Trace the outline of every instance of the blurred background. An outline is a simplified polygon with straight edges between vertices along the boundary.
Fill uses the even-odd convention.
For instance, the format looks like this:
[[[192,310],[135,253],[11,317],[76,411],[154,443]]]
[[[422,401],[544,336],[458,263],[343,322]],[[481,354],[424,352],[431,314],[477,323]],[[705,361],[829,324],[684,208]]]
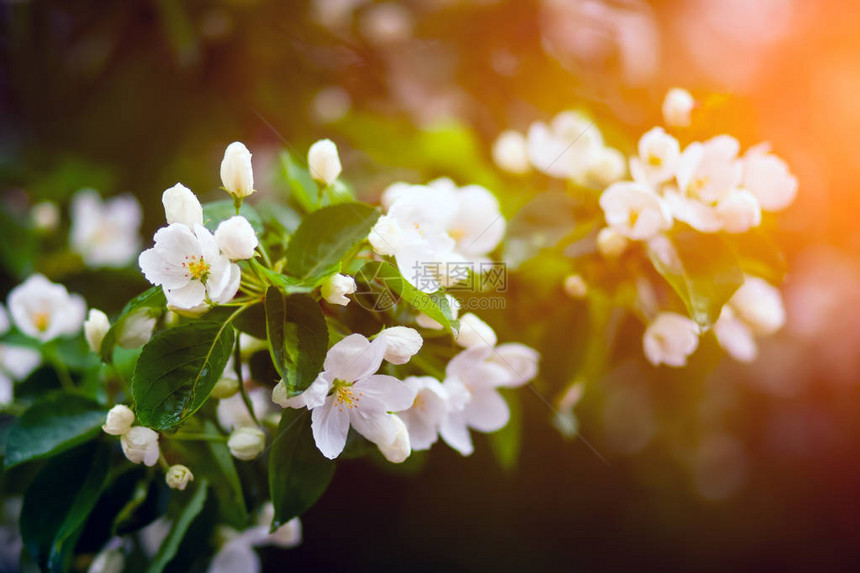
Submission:
[[[407,1],[127,0],[123,2],[3,0],[0,6],[0,182],[3,206],[0,228],[0,296],[36,269],[114,312],[146,286],[136,268],[88,271],[54,247],[66,239],[30,233],[30,207],[47,199],[61,206],[62,225],[68,225],[67,204],[77,190],[91,186],[106,196],[132,192],[144,207],[143,237],[162,224],[160,193],[180,180],[204,198],[217,193],[219,160],[227,143],[240,139],[253,151],[259,191],[272,194],[284,185],[276,157],[283,146],[301,157],[314,140],[327,136],[338,142],[346,176],[362,199],[372,201],[395,179],[422,182],[445,175],[462,184],[480,182],[499,194],[510,216],[536,192],[541,180],[504,178],[493,168],[489,150],[498,134],[569,109],[588,110],[612,145],[628,152],[643,132],[660,123],[660,104],[668,87],[687,87],[703,105],[697,135],[731,133],[746,146],[766,139],[801,180],[797,201],[781,218],[777,234],[791,269],[784,290],[789,322],[778,336],[763,342],[758,363],[740,367],[706,343],[687,370],[647,368],[634,338],[622,343],[615,369],[590,384],[577,410],[583,439],[564,440],[551,423],[552,410],[543,399],[567,384],[584,345],[585,309],[552,284],[538,302],[525,302],[494,322],[502,340],[525,340],[545,356],[536,392],[520,391],[521,439],[517,464],[498,464],[486,439],[471,459],[440,446],[396,471],[365,460],[341,462],[330,491],[303,519],[305,542],[296,550],[261,549],[270,570],[479,570],[614,571],[645,567],[666,570],[858,570],[860,559],[860,283],[856,140],[860,127],[860,4],[846,1],[760,0],[417,0]]]

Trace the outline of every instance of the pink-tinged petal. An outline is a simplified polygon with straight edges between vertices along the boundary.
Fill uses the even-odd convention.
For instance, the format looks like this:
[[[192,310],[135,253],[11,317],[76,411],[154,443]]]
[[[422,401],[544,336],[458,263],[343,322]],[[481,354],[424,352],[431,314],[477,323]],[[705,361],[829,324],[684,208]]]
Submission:
[[[450,414],[445,418],[440,426],[439,433],[443,440],[451,447],[459,452],[462,456],[468,456],[472,454],[474,449],[470,434],[462,412]]]
[[[472,398],[463,413],[469,426],[483,432],[493,432],[505,427],[510,417],[510,412],[507,404],[503,397],[496,391],[492,389],[482,389],[472,393]]]
[[[536,350],[519,343],[506,343],[496,347],[496,352],[489,360],[501,366],[504,373],[504,379],[498,382],[499,386],[514,387],[519,386],[531,380],[537,375],[540,356]]]
[[[339,407],[333,397],[329,397],[323,405],[312,410],[312,431],[316,445],[322,454],[329,459],[334,459],[343,451],[347,438],[350,420],[349,415],[344,409]]]
[[[397,436],[399,425],[395,419],[393,414],[371,410],[360,407],[349,410],[349,420],[353,427],[363,436],[375,444],[384,446],[392,443]]]
[[[180,265],[179,266],[165,262],[156,248],[152,248],[144,251],[140,254],[138,261],[139,265],[147,280],[153,284],[162,286],[167,289],[174,288],[180,288],[189,283],[188,271]]]
[[[387,347],[384,341],[378,339],[372,342],[360,334],[351,334],[336,344],[329,350],[324,363],[324,371],[333,379],[338,379],[349,382],[353,382],[375,373],[381,365]]]
[[[165,290],[165,294],[168,304],[181,309],[192,309],[202,304],[205,300],[205,287],[200,281],[191,281],[181,288]]]
[[[273,401],[283,407],[287,407],[297,409],[305,407],[309,409],[313,409],[322,406],[331,387],[331,381],[327,379],[324,374],[320,374],[310,386],[299,395],[289,398],[286,397],[286,389],[285,382],[281,381],[274,388],[272,394]]]
[[[358,381],[354,386],[355,391],[362,393],[361,404],[363,409],[365,402],[373,401],[381,405],[384,411],[393,412],[401,411],[411,407],[417,394],[417,389],[414,385],[408,384],[394,377],[386,375],[372,375]]]

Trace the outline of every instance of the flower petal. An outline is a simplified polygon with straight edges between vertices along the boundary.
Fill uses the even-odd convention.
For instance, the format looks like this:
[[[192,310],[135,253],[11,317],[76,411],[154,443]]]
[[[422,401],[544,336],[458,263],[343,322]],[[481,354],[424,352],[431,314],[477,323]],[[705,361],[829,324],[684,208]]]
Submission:
[[[384,341],[376,340],[372,343],[365,337],[359,334],[351,334],[336,344],[329,350],[324,363],[324,371],[333,379],[338,379],[351,382],[364,378],[376,372],[381,365],[386,349]]]
[[[346,411],[336,406],[336,402],[333,397],[329,397],[323,406],[316,408],[312,410],[312,431],[316,445],[322,454],[329,459],[334,459],[343,451],[347,438],[350,420]]]

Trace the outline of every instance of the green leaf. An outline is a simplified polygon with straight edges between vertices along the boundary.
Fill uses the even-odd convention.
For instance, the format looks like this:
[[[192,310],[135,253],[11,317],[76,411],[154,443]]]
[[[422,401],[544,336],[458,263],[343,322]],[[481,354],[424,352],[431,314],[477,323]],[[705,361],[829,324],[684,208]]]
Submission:
[[[106,363],[112,362],[114,348],[129,318],[139,312],[145,312],[152,317],[159,317],[165,311],[166,299],[161,286],[154,286],[127,303],[117,319],[104,336],[100,349],[101,358]]]
[[[508,424],[498,431],[488,435],[491,448],[497,462],[502,469],[510,471],[516,468],[521,449],[522,433],[522,407],[517,395],[512,392],[502,390],[510,410],[510,418]]]
[[[335,469],[335,462],[324,457],[317,448],[314,442],[311,429],[311,417],[307,410],[283,409],[276,436],[272,444],[269,456],[269,486],[275,514],[272,526],[273,531],[291,519],[301,515],[321,497],[332,479]]]
[[[36,402],[11,426],[6,437],[6,446],[5,467],[10,468],[22,463],[58,454],[91,439],[96,436],[105,420],[105,411],[99,404],[82,396],[62,393],[56,393]]]
[[[355,275],[356,281],[369,286],[370,291],[360,291],[356,294],[358,302],[364,307],[377,311],[387,310],[402,300],[409,304],[417,311],[422,312],[448,329],[458,329],[458,323],[453,317],[452,310],[446,297],[440,293],[428,294],[421,292],[404,279],[398,270],[387,262],[374,261],[365,264]]]
[[[319,207],[320,201],[318,188],[308,169],[301,166],[292,156],[289,152],[284,150],[280,155],[281,166],[282,172],[292,192],[292,196],[299,205],[303,209],[307,212],[315,211]]]
[[[286,294],[299,293],[307,293],[313,291],[314,285],[306,285],[299,279],[286,275],[280,273],[264,266],[257,261],[253,259],[249,261],[251,266],[256,272],[264,277],[268,282],[277,287]]]
[[[780,284],[784,279],[788,268],[783,254],[776,243],[769,236],[759,229],[753,229],[743,234],[725,234],[723,238],[737,258],[739,264],[744,273],[760,277],[774,284]]]
[[[291,238],[287,251],[287,273],[302,280],[306,284],[316,284],[322,279],[338,271],[340,262],[353,246],[366,238],[379,216],[379,211],[374,207],[361,203],[348,203],[322,208],[307,216]]]
[[[328,331],[326,322],[318,303],[308,295],[298,294],[284,296],[276,287],[269,287],[266,293],[266,316],[267,332],[271,356],[276,369],[286,384],[288,397],[295,395],[306,389],[316,378],[322,368],[328,348]]]
[[[155,335],[143,349],[137,363],[132,380],[132,392],[139,424],[158,430],[171,429],[195,413],[203,404],[223,373],[234,344],[234,331],[229,317],[223,321],[208,320],[204,319],[170,329]]]
[[[703,328],[709,328],[718,318],[722,308],[744,281],[743,273],[732,251],[718,235],[700,233],[688,228],[684,228],[670,234],[670,240],[677,254],[677,261],[665,261],[653,251],[649,249],[649,254],[654,267],[663,276],[682,299],[691,317]]]
[[[51,460],[36,476],[25,493],[21,515],[20,530],[26,549],[44,570],[55,571],[67,571],[75,544],[87,517],[93,509],[107,480],[109,467],[109,450],[97,442],[65,453]]]
[[[203,216],[204,226],[212,232],[216,230],[219,223],[236,215],[235,205],[232,199],[223,200],[207,203],[203,205]],[[239,214],[247,219],[257,233],[261,233],[263,230],[262,218],[255,208],[246,202],[243,202],[240,208]]]
[[[208,484],[206,479],[202,479],[181,513],[173,522],[171,529],[147,570],[148,573],[161,573],[165,567],[175,556],[183,538],[194,520],[202,510],[206,501]]]

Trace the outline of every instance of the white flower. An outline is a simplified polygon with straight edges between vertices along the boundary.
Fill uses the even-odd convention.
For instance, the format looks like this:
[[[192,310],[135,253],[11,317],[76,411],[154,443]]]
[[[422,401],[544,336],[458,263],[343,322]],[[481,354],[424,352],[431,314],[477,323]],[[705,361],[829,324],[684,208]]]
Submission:
[[[387,187],[382,193],[380,198],[380,202],[386,212],[388,211],[397,199],[410,191],[414,187],[412,184],[405,182],[394,182]]]
[[[696,101],[688,91],[681,88],[671,88],[666,95],[662,107],[662,111],[664,120],[668,126],[677,127],[686,127],[690,125],[691,121],[691,113]]]
[[[386,346],[384,359],[390,363],[398,365],[407,363],[419,351],[423,344],[423,339],[419,333],[414,329],[402,326],[394,326],[383,330],[376,338],[383,341]]]
[[[594,186],[599,188],[603,188],[622,179],[625,175],[627,171],[626,158],[620,151],[610,147],[602,147],[596,151],[589,167],[585,174],[585,181]]]
[[[135,415],[131,409],[124,405],[116,405],[107,414],[105,423],[102,427],[103,431],[111,435],[120,436],[128,432],[131,428],[135,419]]]
[[[56,229],[59,224],[60,218],[60,213],[56,203],[46,200],[38,203],[33,206],[30,213],[33,224],[35,228],[41,231],[52,231]]]
[[[572,274],[565,277],[563,285],[564,291],[569,297],[577,299],[586,297],[587,291],[587,284],[581,275],[577,274]]]
[[[169,467],[166,473],[165,480],[167,485],[172,489],[177,489],[181,491],[185,490],[189,482],[194,480],[194,476],[188,467],[178,464]]]
[[[455,240],[454,250],[459,254],[470,260],[478,260],[494,250],[504,237],[506,222],[501,214],[499,202],[495,196],[485,188],[477,185],[467,185],[454,192],[457,206],[457,211],[452,221],[447,225],[446,230],[450,237]]]
[[[736,190],[741,181],[742,167],[737,157],[740,146],[736,139],[727,135],[721,135],[702,143],[694,142],[687,147],[680,157],[676,172],[676,177],[681,194],[708,204],[714,204],[726,198]]]
[[[0,405],[12,403],[14,395],[14,380],[24,380],[42,361],[41,354],[34,349],[7,345],[0,343]],[[8,317],[4,308],[0,304],[0,335],[4,334],[10,326]]]
[[[111,547],[109,543],[108,546],[97,554],[87,570],[87,573],[122,573],[125,567],[125,557],[121,547]]]
[[[239,383],[236,378],[229,376],[222,376],[213,388],[209,395],[219,400],[226,400],[236,395],[239,391]]]
[[[228,539],[214,557],[208,568],[208,573],[234,573],[238,572],[249,573],[260,572],[262,568],[259,557],[253,548],[257,546],[272,545],[283,548],[291,548],[300,544],[302,539],[301,524],[299,518],[294,518],[278,528],[274,533],[269,533],[274,514],[272,503],[267,502],[263,507],[258,516],[256,525],[238,533],[234,532],[228,528],[224,528]]]
[[[740,189],[718,203],[716,207],[716,213],[722,224],[722,230],[731,233],[742,233],[760,225],[762,216],[759,203],[755,196],[748,191]]]
[[[250,426],[241,426],[232,432],[228,440],[227,444],[231,454],[238,459],[248,461],[255,459],[265,448],[266,441],[264,432],[258,428]]]
[[[478,346],[487,346],[491,348],[495,346],[497,339],[496,335],[493,329],[485,322],[472,313],[467,313],[460,318],[460,328],[455,338],[455,342],[462,347],[467,348]]]
[[[392,463],[401,463],[407,459],[411,453],[410,434],[403,420],[397,415],[392,415],[392,419],[397,427],[396,435],[392,442],[385,444],[378,444],[378,448],[385,458]]]
[[[603,257],[611,259],[618,257],[627,249],[628,239],[611,227],[604,227],[598,233],[596,240],[598,250]]]
[[[252,258],[259,243],[256,233],[246,218],[242,216],[233,216],[219,224],[214,234],[215,240],[222,253],[232,260],[244,260]]]
[[[672,136],[668,134],[660,127],[655,127],[641,137],[638,144],[638,156],[630,159],[631,171],[636,181],[655,188],[661,184],[674,178],[680,155],[680,147],[678,141]]]
[[[730,305],[723,306],[720,316],[714,325],[714,332],[720,345],[734,358],[740,362],[749,363],[755,360],[758,355],[758,346],[751,328],[735,314]]]
[[[511,415],[507,404],[496,388],[500,386],[517,386],[526,383],[527,379],[521,378],[506,364],[491,359],[495,352],[493,348],[485,346],[471,348],[463,351],[453,358],[446,367],[446,377],[443,385],[448,395],[448,412],[440,425],[439,432],[444,441],[463,455],[471,455],[473,448],[469,427],[483,432],[495,432],[506,425]]]
[[[789,172],[787,164],[781,159],[759,148],[752,148],[745,155],[743,161],[743,186],[755,195],[763,209],[769,211],[779,211],[784,209],[792,203],[796,195],[798,183],[796,177]]]
[[[53,283],[40,274],[33,274],[24,282],[11,290],[8,297],[8,307],[14,323],[23,334],[36,338],[43,342],[51,340],[59,336],[70,336],[79,333],[85,319],[86,305],[82,297],[76,294],[70,295],[63,285]]]
[[[141,208],[137,200],[131,195],[122,195],[103,202],[98,193],[90,188],[76,192],[72,199],[71,213],[70,245],[73,251],[81,255],[87,265],[95,267],[115,267],[127,265],[140,250],[140,241],[139,232],[142,216]]]
[[[492,156],[494,161],[498,167],[510,173],[517,174],[527,173],[531,167],[528,154],[526,140],[523,134],[512,130],[508,130],[501,133],[493,144],[492,151]]]
[[[156,324],[156,317],[151,316],[149,309],[141,308],[131,313],[125,320],[117,340],[118,345],[125,349],[133,349],[141,347],[149,341]]]
[[[672,225],[672,217],[667,206],[657,195],[641,184],[633,182],[620,182],[612,185],[603,192],[600,199],[600,205],[603,210],[607,224],[622,236],[635,240],[647,240],[661,232],[669,229]]]
[[[310,172],[313,178],[327,185],[333,184],[340,175],[342,168],[337,149],[335,143],[328,139],[316,141],[310,148],[308,154],[308,164]]]
[[[344,448],[350,425],[374,444],[386,446],[392,444],[397,437],[399,426],[391,413],[406,409],[412,404],[415,396],[413,389],[399,380],[390,376],[373,374],[379,369],[387,347],[384,341],[376,340],[372,343],[360,334],[351,334],[336,344],[328,351],[323,371],[312,385],[323,388],[324,392],[315,391],[317,396],[325,396],[321,405],[317,399],[307,405],[312,411],[312,431],[317,447],[329,460],[337,457]]]
[[[603,146],[603,140],[599,130],[594,124],[576,112],[562,112],[555,117],[549,126],[540,122],[533,123],[528,130],[527,139],[527,148],[530,161],[536,169],[553,177],[575,179],[581,178],[590,168],[596,154]]]
[[[395,254],[401,245],[401,234],[400,227],[396,221],[387,215],[383,215],[377,220],[368,237],[371,246],[375,253],[384,256],[390,256]]]
[[[251,159],[252,155],[242,142],[233,142],[226,148],[220,169],[220,173],[223,187],[232,195],[238,198],[244,198],[254,193],[254,180]]]
[[[419,313],[416,317],[416,323],[421,327],[430,329],[439,330],[444,328],[442,324],[423,313]],[[445,294],[450,310],[452,319],[457,319],[459,311],[460,305],[459,301],[449,294]]]
[[[174,223],[186,225],[191,228],[203,224],[203,213],[201,204],[195,194],[189,189],[180,183],[177,184],[163,192],[162,197],[162,202],[165,212],[166,220],[169,225]]]
[[[158,443],[159,434],[153,430],[149,428],[141,426],[137,426],[131,428],[121,436],[121,443],[123,451],[128,460],[134,463],[143,463],[147,466],[151,467],[157,462],[160,454]]]
[[[151,283],[162,286],[169,304],[178,309],[196,309],[206,303],[223,303],[231,300],[239,288],[240,268],[221,253],[212,234],[203,225],[196,225],[193,231],[183,224],[172,224],[158,230],[155,235],[155,246],[141,253],[139,260],[140,268]]]
[[[699,340],[699,328],[697,324],[688,318],[679,314],[671,312],[662,312],[648,325],[643,338],[643,346],[645,355],[650,363],[656,366],[662,364],[675,367],[681,367],[686,365],[687,359],[697,348]]]
[[[321,286],[321,294],[326,301],[330,303],[345,306],[351,301],[345,295],[355,293],[356,289],[356,284],[354,278],[348,275],[336,274],[328,278]]]
[[[94,308],[89,311],[87,320],[84,323],[84,335],[91,350],[96,353],[100,352],[101,344],[104,337],[111,325],[107,316],[100,310]]]
[[[496,385],[507,387],[517,387],[532,379],[537,375],[540,356],[536,350],[519,343],[506,343],[497,346],[487,360],[500,366],[504,374],[496,378]]]
[[[785,311],[780,291],[761,278],[746,275],[744,284],[737,290],[728,303],[732,308],[737,316],[750,326],[754,334],[758,336],[768,336],[773,334],[785,324]]]
[[[398,43],[410,39],[415,22],[412,11],[405,6],[394,2],[373,3],[363,14],[360,23],[360,28],[363,35],[368,41],[379,46]]]
[[[234,394],[234,395],[220,399],[216,411],[219,424],[226,429],[230,431],[243,426],[253,426],[254,422],[249,413],[241,396]],[[267,389],[258,387],[246,390],[252,406],[254,413],[258,420],[263,418],[269,413],[271,404]],[[229,363],[224,372],[232,371],[232,367]],[[239,382],[235,382],[237,391]]]
[[[437,440],[439,428],[448,411],[448,392],[437,379],[427,376],[413,376],[405,378],[403,383],[414,389],[415,397],[411,407],[397,414],[407,427],[412,449],[417,451],[429,449]]]

